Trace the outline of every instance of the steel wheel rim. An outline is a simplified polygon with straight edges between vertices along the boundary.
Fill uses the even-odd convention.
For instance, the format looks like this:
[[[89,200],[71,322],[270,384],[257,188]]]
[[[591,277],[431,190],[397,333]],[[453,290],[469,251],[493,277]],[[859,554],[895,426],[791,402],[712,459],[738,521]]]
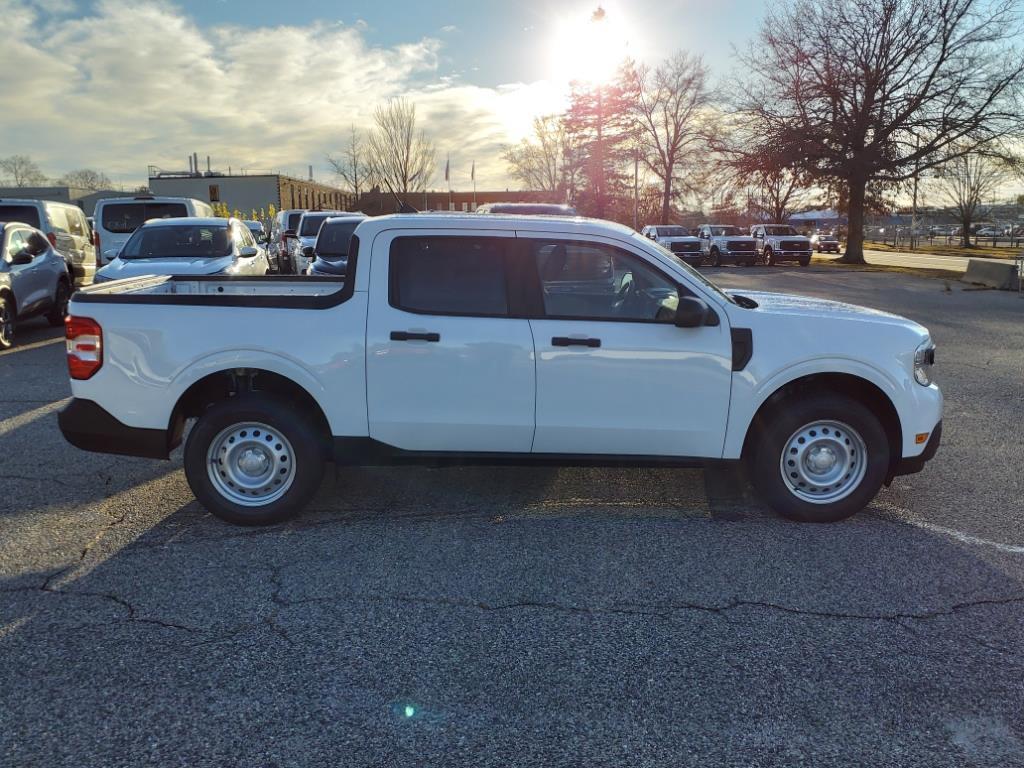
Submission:
[[[297,469],[294,452],[289,441],[279,430],[259,422],[246,422],[232,425],[224,429],[211,441],[207,454],[208,476],[218,493],[233,503],[247,507],[258,507],[270,504],[284,496],[293,483]]]
[[[780,461],[780,472],[789,491],[800,500],[815,504],[831,504],[846,498],[858,488],[863,480],[867,469],[867,446],[859,433],[848,425],[837,421],[823,420],[810,423],[800,428],[786,441]]]

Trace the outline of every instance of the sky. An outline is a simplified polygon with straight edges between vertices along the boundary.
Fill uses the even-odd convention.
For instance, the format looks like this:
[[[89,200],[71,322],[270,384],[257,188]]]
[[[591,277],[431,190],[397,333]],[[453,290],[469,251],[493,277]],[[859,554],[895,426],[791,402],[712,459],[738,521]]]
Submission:
[[[145,182],[147,166],[186,171],[188,154],[211,155],[215,170],[274,170],[304,177],[310,164],[319,180],[331,180],[326,156],[342,150],[350,125],[369,128],[374,107],[391,97],[404,96],[416,103],[422,126],[438,148],[438,166],[432,187],[442,189],[445,158],[450,154],[453,188],[468,189],[471,164],[476,163],[478,189],[512,188],[501,150],[528,135],[533,117],[558,112],[565,104],[569,79],[603,71],[611,60],[627,55],[653,64],[680,49],[704,56],[715,80],[725,79],[735,65],[734,50],[753,40],[765,9],[764,0],[607,0],[605,35],[595,45],[590,17],[600,0],[451,0],[383,1],[275,0],[0,0],[5,36],[0,55],[0,155],[29,154],[50,177],[83,166],[103,171],[117,183],[132,186]]]

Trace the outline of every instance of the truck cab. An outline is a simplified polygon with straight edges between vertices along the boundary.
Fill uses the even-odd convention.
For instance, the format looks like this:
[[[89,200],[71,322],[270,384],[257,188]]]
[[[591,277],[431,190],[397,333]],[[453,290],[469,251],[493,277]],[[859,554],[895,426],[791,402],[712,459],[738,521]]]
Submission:
[[[753,238],[748,236],[741,228],[732,225],[712,224],[704,224],[699,227],[698,232],[703,256],[714,266],[721,266],[727,263],[740,265],[753,266],[756,260],[755,242]]]
[[[783,224],[760,224],[752,227],[750,232],[756,243],[757,252],[761,260],[770,266],[777,264],[783,261],[796,261],[802,266],[806,266],[810,263],[812,247],[810,239],[800,234],[791,225]]]

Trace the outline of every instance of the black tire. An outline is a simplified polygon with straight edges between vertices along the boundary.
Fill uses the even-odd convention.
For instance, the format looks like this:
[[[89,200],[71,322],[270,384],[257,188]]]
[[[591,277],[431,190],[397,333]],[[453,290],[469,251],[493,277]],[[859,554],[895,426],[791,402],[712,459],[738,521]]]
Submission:
[[[771,248],[766,248],[764,251],[764,259],[765,263],[769,266],[774,266],[776,262],[775,263],[775,258]]]
[[[0,350],[9,349],[15,345],[15,332],[16,310],[13,302],[9,296],[0,294]]]
[[[886,433],[879,419],[865,406],[858,401],[844,395],[821,392],[785,399],[764,416],[752,443],[748,458],[750,479],[766,503],[782,516],[801,522],[833,522],[845,519],[860,511],[874,498],[889,473],[890,449]],[[804,428],[817,422],[837,422],[847,432],[840,437],[850,446],[850,437],[857,436],[863,444],[866,457],[866,468],[851,467],[851,473],[862,472],[861,480],[850,488],[847,495],[830,502],[806,500],[792,490],[782,474],[782,462],[788,459],[791,441]],[[852,450],[850,460],[863,462],[857,450]],[[829,440],[835,440],[839,433],[834,428]],[[824,493],[830,489],[811,489]]]
[[[720,252],[717,248],[713,248],[710,253],[712,266],[717,267],[721,267],[721,256]]]
[[[54,327],[63,325],[64,320],[68,313],[68,305],[71,293],[68,283],[61,279],[56,287],[55,300],[53,307],[46,316],[48,323]]]
[[[799,263],[801,267],[807,267],[810,263],[811,258],[808,256],[799,258]]]
[[[184,469],[189,485],[199,502],[214,515],[230,523],[252,526],[271,525],[291,519],[299,513],[318,491],[324,474],[326,458],[324,436],[314,420],[306,411],[281,397],[262,393],[249,393],[219,402],[206,410],[191,430],[184,450]],[[215,485],[208,470],[208,453],[219,436],[234,425],[244,425],[251,423],[265,425],[284,437],[291,450],[283,457],[290,463],[290,484],[280,497],[259,506],[248,506],[232,500]]]

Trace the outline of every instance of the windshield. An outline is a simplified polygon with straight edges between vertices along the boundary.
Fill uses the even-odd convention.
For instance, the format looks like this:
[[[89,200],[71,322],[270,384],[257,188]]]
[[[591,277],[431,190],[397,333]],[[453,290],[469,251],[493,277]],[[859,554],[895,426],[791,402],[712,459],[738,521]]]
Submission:
[[[315,249],[318,256],[336,258],[347,257],[352,235],[361,220],[354,219],[340,222],[333,222],[325,226],[320,230]]]
[[[684,261],[676,254],[655,241],[651,241],[644,238],[645,242],[654,246],[663,254],[667,256],[676,264],[685,270],[689,276],[712,292],[730,303],[737,304],[736,300],[729,294],[724,291],[716,284],[709,280],[696,269],[692,267]]]
[[[200,225],[156,226],[138,229],[125,245],[118,256],[123,259],[188,258],[220,258],[231,254],[232,248],[226,221],[224,225]]]
[[[712,236],[740,236],[744,234],[738,227],[732,226],[711,226]]]
[[[128,233],[133,232],[141,226],[146,220],[155,219],[184,217],[188,215],[186,207],[183,203],[131,202],[108,204],[103,207],[101,225],[104,230],[114,233]]]
[[[798,234],[796,230],[792,227],[787,225],[785,226],[765,226],[765,233],[769,235],[794,236]]]
[[[671,238],[680,237],[685,237],[689,236],[689,231],[682,227],[672,226],[674,227],[658,227],[656,231],[659,237],[667,237]]]
[[[301,221],[299,235],[303,237],[309,237],[317,235],[321,226],[328,215],[307,215],[303,217]]]

